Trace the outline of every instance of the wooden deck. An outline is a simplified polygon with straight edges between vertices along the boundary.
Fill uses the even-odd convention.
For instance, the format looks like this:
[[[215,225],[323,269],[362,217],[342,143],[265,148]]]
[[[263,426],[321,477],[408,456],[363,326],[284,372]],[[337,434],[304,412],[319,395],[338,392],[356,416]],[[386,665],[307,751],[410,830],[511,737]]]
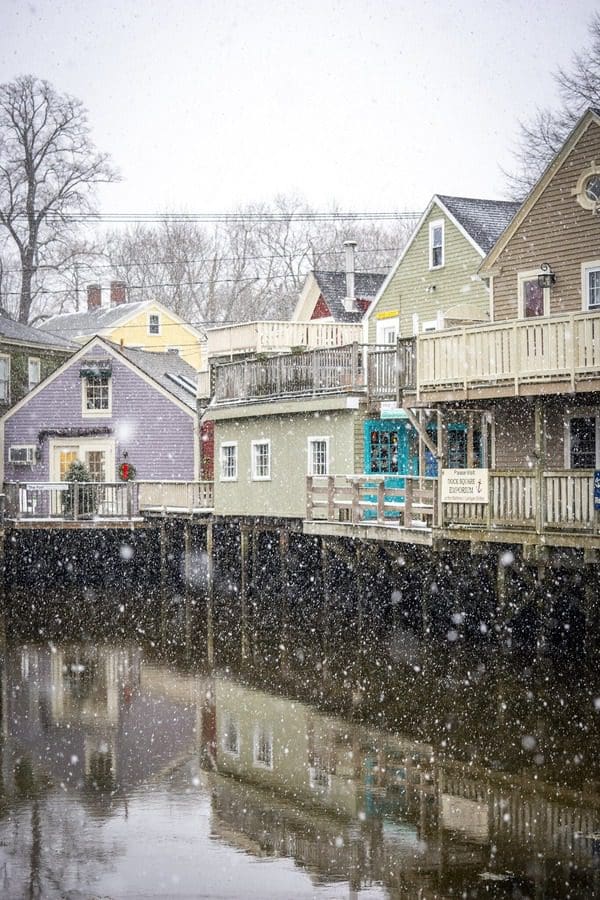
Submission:
[[[344,535],[363,539],[439,545],[446,541],[469,541],[475,544],[494,543],[520,544],[529,547],[564,547],[600,552],[600,511],[594,509],[594,470],[509,470],[505,471],[491,470],[489,474],[489,503],[454,503],[441,502],[436,478],[358,475],[307,476],[307,509],[304,531],[313,534]]]
[[[117,483],[21,482],[8,482],[4,484],[4,498],[3,519],[5,525],[19,529],[61,528],[66,529],[99,529],[138,528],[146,525],[149,518],[169,516],[209,516],[213,510],[213,483],[205,481],[197,482],[173,481],[130,481]]]

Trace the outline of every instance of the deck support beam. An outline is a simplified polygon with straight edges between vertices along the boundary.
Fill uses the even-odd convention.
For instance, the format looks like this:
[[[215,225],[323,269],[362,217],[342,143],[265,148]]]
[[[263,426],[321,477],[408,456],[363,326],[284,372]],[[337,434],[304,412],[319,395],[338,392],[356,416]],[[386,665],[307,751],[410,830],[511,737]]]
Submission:
[[[242,525],[240,529],[240,564],[241,568],[240,579],[240,601],[241,623],[241,650],[242,660],[246,659],[248,655],[248,593],[249,571],[249,549],[250,527]]]

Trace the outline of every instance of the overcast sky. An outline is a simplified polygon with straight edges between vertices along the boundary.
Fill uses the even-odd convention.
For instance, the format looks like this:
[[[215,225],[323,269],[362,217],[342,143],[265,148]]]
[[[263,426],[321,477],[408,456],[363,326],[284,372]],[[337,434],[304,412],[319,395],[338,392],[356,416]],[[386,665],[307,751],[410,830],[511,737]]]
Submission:
[[[220,212],[248,202],[272,199],[278,193],[298,193],[319,210],[336,201],[343,209],[378,211],[422,209],[433,192],[482,197],[503,196],[502,166],[509,166],[518,117],[527,117],[537,104],[552,104],[556,97],[551,73],[586,42],[586,26],[597,4],[588,0],[497,0],[449,3],[442,0],[314,2],[203,0],[121,0],[115,3],[102,0],[0,0],[0,82],[28,72],[51,81],[58,89],[78,96],[86,104],[97,146],[110,153],[124,180],[101,191],[101,211],[125,213],[165,211]]]

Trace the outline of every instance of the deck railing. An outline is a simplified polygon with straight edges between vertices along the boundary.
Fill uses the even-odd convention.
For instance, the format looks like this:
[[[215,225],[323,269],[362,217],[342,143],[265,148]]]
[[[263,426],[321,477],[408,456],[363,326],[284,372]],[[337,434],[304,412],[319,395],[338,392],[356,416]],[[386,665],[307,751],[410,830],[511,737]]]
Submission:
[[[194,482],[178,481],[139,481],[139,508],[141,512],[160,510],[183,510],[188,511],[212,509],[214,505],[212,481],[198,481]]]
[[[362,334],[362,325],[354,323],[323,322],[315,321],[301,322],[281,321],[254,321],[212,328],[207,331],[207,353],[209,358],[243,353],[284,351],[299,347],[307,348],[338,347],[360,341]]]
[[[489,475],[489,504],[437,502],[437,479],[414,476],[353,475],[307,476],[307,519],[368,525],[396,523],[408,527],[417,524],[448,529],[493,529],[523,531],[540,534],[555,532],[600,534],[600,513],[594,509],[594,472],[590,470],[556,470],[540,472],[533,470],[490,470]]]
[[[6,517],[14,519],[56,519],[77,521],[106,518],[131,518],[139,514],[137,481],[115,483],[81,482],[9,482],[4,485]]]
[[[218,365],[215,370],[214,403],[255,400],[292,395],[298,396],[315,395],[344,391],[363,391],[367,388],[363,349],[356,343],[348,346],[293,353]]]
[[[505,383],[513,384],[517,394],[521,384],[562,379],[574,390],[578,378],[600,374],[600,314],[596,312],[581,313],[472,326],[419,335],[417,339],[417,370],[416,385],[417,392],[478,386]]]
[[[329,476],[307,476],[307,519],[356,524],[400,525],[404,527],[432,526],[436,505],[437,479],[433,478],[409,476],[391,478],[381,475],[329,475]]]
[[[213,481],[137,481],[115,483],[92,482],[7,482],[4,486],[4,513],[7,518],[19,520],[25,519],[36,520],[52,519],[79,521],[101,519],[132,519],[146,512],[158,511],[181,512],[207,511],[213,508]]]

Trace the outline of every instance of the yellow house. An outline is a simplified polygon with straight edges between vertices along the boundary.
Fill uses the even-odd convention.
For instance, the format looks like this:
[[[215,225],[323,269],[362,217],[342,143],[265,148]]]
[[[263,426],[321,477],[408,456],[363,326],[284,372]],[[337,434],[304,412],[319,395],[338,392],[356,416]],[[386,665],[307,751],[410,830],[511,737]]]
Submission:
[[[110,292],[110,303],[102,306],[102,291],[100,285],[88,285],[87,311],[55,315],[44,322],[40,327],[43,331],[68,338],[82,344],[97,335],[129,348],[177,354],[198,371],[205,368],[204,348],[206,339],[204,331],[189,324],[158,301],[126,302],[125,286],[119,282],[112,282]]]

